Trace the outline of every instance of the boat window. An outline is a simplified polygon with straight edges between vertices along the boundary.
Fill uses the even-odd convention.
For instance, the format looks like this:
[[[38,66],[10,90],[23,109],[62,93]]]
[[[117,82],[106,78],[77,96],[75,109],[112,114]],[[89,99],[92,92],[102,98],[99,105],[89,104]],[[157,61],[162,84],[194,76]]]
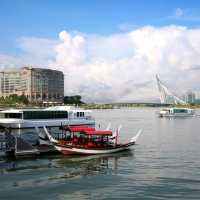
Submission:
[[[24,111],[24,119],[53,119],[64,118],[68,118],[68,112],[66,111]]]
[[[174,113],[187,113],[187,110],[185,109],[174,109]]]
[[[169,113],[169,109],[163,109],[163,111],[168,111]]]
[[[0,118],[5,118],[5,114],[4,113],[0,113]]]
[[[22,119],[22,113],[5,113],[5,118],[11,118]]]
[[[80,117],[84,117],[84,112],[80,112]]]
[[[77,112],[77,117],[84,117],[84,112]]]

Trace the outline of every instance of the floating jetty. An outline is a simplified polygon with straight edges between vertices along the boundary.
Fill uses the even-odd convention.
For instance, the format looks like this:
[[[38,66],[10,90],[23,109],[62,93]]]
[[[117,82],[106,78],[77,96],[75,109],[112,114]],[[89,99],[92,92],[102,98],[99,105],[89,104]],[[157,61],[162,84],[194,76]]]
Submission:
[[[15,136],[11,134],[9,130],[6,130],[2,133],[1,131],[0,136],[0,157],[23,158],[21,157],[34,157],[42,154],[46,154],[53,153],[57,152],[53,146],[49,145],[40,145],[34,146],[30,144],[30,143],[19,136]]]

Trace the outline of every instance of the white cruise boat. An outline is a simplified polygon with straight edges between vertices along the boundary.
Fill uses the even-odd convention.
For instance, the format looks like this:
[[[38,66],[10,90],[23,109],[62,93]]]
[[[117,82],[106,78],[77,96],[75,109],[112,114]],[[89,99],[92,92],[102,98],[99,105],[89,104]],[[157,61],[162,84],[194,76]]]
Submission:
[[[170,107],[172,108],[165,108],[159,111],[159,116],[162,117],[184,117],[193,116],[194,114],[194,110],[190,108],[186,108],[182,107],[184,108],[174,107]]]
[[[53,106],[55,107],[50,107],[42,109],[11,109],[0,111],[0,126],[13,129],[19,129],[39,127],[47,126],[48,127],[59,127],[65,125],[87,125],[94,126],[95,122],[91,115],[91,110],[87,110],[76,108],[69,106]]]

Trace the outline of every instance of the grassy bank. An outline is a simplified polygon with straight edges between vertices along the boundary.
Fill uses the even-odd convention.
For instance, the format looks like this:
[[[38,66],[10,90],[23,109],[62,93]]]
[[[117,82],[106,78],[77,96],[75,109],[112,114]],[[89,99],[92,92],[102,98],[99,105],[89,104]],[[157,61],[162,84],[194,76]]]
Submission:
[[[193,104],[184,106],[182,105],[170,105],[152,104],[114,104],[101,104],[89,103],[86,103],[82,104],[62,104],[68,106],[73,106],[82,108],[87,109],[108,109],[127,108],[132,108],[154,107],[167,107],[165,106],[172,107],[187,107],[195,109],[196,108],[200,108],[200,104]],[[52,106],[54,105],[44,105],[44,104],[39,102],[37,103],[29,103],[31,102],[24,104],[26,103],[6,102],[0,102],[0,108],[4,109],[7,108],[40,108]]]

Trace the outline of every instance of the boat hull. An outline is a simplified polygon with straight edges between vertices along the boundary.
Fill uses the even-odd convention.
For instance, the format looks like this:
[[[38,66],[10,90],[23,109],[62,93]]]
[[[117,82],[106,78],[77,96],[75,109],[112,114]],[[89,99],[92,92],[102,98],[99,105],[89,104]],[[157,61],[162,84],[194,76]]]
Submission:
[[[133,143],[122,144],[124,145],[119,145],[116,147],[101,149],[84,148],[81,148],[66,146],[56,144],[54,145],[57,150],[62,153],[66,155],[73,154],[84,154],[88,155],[93,154],[105,154],[114,153],[127,150],[131,148],[135,143],[136,142],[131,142]]]
[[[191,117],[195,115],[193,114],[165,114],[159,113],[159,117]]]

